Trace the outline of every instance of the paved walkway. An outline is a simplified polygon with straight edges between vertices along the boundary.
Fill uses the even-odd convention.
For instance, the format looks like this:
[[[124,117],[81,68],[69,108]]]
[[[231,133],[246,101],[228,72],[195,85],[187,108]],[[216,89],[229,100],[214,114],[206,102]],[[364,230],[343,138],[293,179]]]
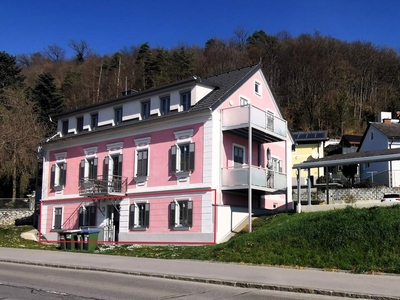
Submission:
[[[329,272],[313,269],[298,269],[244,265],[229,263],[218,263],[187,260],[172,260],[137,258],[95,254],[60,251],[50,251],[4,248],[0,248],[0,261],[27,264],[46,266],[121,273],[135,275],[159,277],[180,280],[187,280],[207,283],[275,290],[336,296],[354,298],[389,300],[395,299],[400,300],[400,276],[392,275],[361,275],[342,272]]]

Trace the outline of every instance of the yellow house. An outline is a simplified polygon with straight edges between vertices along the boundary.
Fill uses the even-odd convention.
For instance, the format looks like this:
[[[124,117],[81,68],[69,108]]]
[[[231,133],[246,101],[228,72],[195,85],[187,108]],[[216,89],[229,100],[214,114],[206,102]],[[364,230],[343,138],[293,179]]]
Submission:
[[[292,165],[315,159],[324,157],[324,152],[325,142],[329,140],[328,133],[327,131],[312,131],[308,132],[292,132],[295,142],[295,151],[292,151]],[[314,183],[317,178],[324,175],[324,168],[314,168],[310,170],[310,175],[314,177]],[[301,177],[301,185],[306,185],[306,179],[308,175],[306,170],[301,170],[300,179]],[[297,170],[292,168],[292,185],[297,187]]]

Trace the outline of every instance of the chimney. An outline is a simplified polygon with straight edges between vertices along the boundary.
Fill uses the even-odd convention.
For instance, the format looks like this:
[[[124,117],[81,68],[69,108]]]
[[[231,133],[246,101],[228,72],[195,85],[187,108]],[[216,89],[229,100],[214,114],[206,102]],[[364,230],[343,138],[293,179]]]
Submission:
[[[385,119],[387,118],[383,119],[383,123],[388,124],[392,123],[392,120],[390,119]]]

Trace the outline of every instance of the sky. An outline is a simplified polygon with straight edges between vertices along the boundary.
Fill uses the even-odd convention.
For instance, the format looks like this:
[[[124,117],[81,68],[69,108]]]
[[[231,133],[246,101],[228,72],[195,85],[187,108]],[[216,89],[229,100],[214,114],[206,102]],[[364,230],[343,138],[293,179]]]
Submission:
[[[42,51],[48,46],[57,44],[67,51],[67,57],[72,57],[74,51],[68,46],[71,40],[78,41],[84,40],[94,52],[100,55],[110,55],[120,50],[148,42],[151,47],[163,47],[168,49],[181,45],[196,45],[203,47],[209,38],[218,38],[227,40],[233,37],[236,29],[242,28],[250,35],[256,31],[263,30],[268,34],[274,35],[282,31],[288,32],[291,36],[296,37],[301,34],[313,34],[317,31],[323,36],[329,36],[348,42],[357,41],[370,42],[378,46],[388,46],[400,52],[400,0],[212,0],[192,1],[174,0],[19,0],[0,0],[0,50],[12,55],[29,54]]]

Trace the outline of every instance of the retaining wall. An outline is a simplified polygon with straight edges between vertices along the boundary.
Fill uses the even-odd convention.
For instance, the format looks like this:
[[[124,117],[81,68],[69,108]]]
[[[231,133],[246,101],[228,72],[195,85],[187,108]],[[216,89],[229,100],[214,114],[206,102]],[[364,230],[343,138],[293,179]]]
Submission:
[[[6,209],[4,210],[0,210],[0,225],[13,225],[15,224],[15,220],[22,218],[29,217],[34,213],[34,210],[26,209]]]

